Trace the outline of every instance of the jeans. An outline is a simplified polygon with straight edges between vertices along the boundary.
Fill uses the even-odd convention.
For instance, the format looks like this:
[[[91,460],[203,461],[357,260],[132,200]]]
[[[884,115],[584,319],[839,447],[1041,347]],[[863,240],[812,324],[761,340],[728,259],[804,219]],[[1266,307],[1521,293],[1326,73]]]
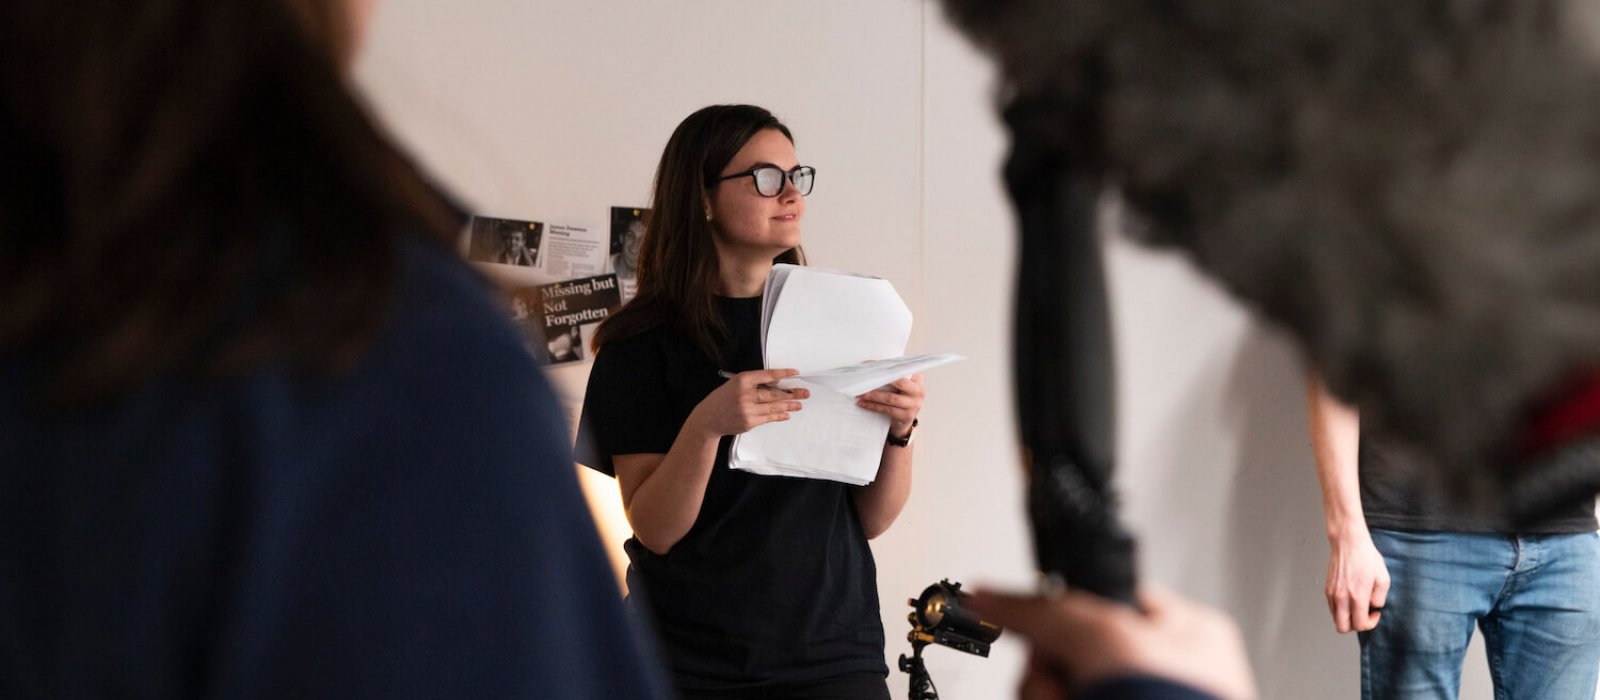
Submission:
[[[1600,671],[1600,534],[1520,535],[1397,531],[1372,529],[1372,536],[1388,567],[1392,583],[1377,628],[1360,634],[1363,700],[1434,698],[1453,700],[1458,694],[1461,667],[1475,623],[1483,633],[1496,700],[1593,700]]]

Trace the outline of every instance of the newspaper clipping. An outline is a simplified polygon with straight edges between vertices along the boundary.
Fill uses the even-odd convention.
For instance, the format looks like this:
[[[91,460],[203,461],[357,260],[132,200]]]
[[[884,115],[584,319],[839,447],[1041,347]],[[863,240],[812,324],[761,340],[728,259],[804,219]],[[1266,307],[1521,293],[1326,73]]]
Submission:
[[[586,227],[574,225],[551,224],[546,233],[541,251],[540,265],[544,272],[557,279],[574,279],[603,273],[607,264],[607,250],[599,232]]]
[[[598,324],[621,306],[620,290],[616,274],[605,274],[547,285],[516,290],[511,295],[512,316],[524,327],[531,353],[544,365],[558,365],[587,360],[587,347]]]

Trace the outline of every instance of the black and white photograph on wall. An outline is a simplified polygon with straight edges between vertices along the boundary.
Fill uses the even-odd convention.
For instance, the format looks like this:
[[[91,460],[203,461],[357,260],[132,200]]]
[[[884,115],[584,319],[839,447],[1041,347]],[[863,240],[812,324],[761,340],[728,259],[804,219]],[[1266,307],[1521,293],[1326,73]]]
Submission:
[[[542,296],[539,287],[527,287],[511,291],[507,297],[510,316],[522,333],[526,347],[540,365],[549,365],[550,361],[543,329],[543,316],[537,312],[541,305]]]
[[[636,281],[639,253],[645,231],[645,217],[649,215],[650,209],[626,207],[611,207],[610,271],[616,273],[621,289],[621,297],[624,303],[633,298],[636,288]]]
[[[529,267],[535,267],[545,224],[539,222],[479,216],[473,216],[470,226],[469,260]]]
[[[596,327],[621,305],[620,288],[616,274],[605,274],[519,290],[513,293],[513,317],[519,298],[529,316],[520,322],[528,331],[531,343],[539,347],[530,349],[541,364],[556,365],[588,360],[587,348]]]

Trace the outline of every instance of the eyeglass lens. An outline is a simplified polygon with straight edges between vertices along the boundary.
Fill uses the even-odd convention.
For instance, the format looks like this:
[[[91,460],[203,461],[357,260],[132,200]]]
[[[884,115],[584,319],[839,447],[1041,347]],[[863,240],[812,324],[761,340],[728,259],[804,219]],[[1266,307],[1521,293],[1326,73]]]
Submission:
[[[801,166],[793,171],[787,172],[775,166],[767,166],[756,169],[753,173],[758,193],[763,196],[769,197],[776,196],[782,191],[785,178],[790,180],[802,196],[809,195],[813,185],[815,170],[808,166]]]

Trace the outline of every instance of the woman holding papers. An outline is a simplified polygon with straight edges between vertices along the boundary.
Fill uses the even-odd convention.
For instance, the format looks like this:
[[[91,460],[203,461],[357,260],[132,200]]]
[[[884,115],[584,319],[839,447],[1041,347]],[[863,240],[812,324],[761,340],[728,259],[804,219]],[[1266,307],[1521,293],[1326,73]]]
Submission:
[[[689,116],[672,134],[660,162],[640,261],[638,295],[601,326],[580,427],[584,464],[616,477],[634,534],[627,542],[630,589],[653,615],[681,695],[686,698],[831,698],[888,699],[875,566],[867,540],[887,530],[907,500],[911,475],[910,436],[924,397],[920,375],[896,382],[893,391],[869,391],[857,400],[860,408],[889,415],[891,427],[875,482],[858,488],[833,481],[762,476],[727,468],[730,438],[803,409],[807,390],[782,391],[772,385],[795,371],[762,368],[760,321],[763,285],[774,262],[802,263],[800,224],[816,171],[798,163],[790,131],[764,108],[736,105],[707,107]]]

